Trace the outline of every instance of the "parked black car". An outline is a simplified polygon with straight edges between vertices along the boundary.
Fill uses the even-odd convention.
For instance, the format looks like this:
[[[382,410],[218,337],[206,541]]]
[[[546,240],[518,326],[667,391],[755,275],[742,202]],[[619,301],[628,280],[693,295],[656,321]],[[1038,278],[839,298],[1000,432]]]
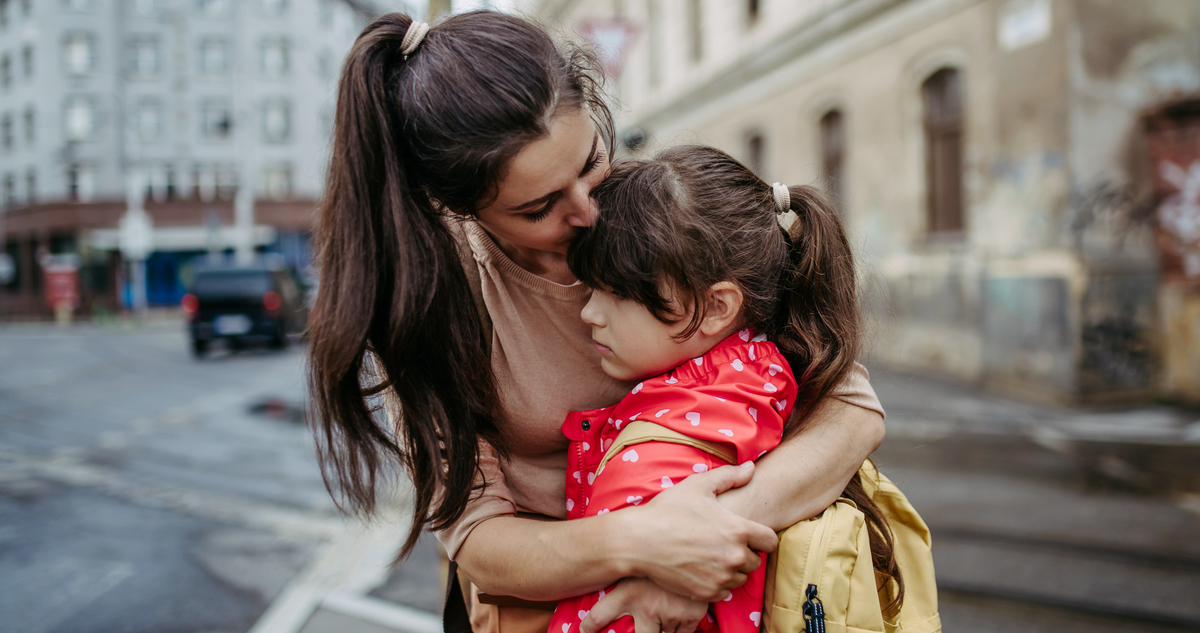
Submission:
[[[285,268],[267,265],[202,269],[197,271],[191,291],[183,297],[181,305],[190,330],[193,354],[200,358],[207,352],[211,341],[224,338],[231,348],[237,348],[248,342],[259,341],[276,348],[285,348],[289,334],[302,332],[306,326],[307,312],[304,297],[292,275]]]

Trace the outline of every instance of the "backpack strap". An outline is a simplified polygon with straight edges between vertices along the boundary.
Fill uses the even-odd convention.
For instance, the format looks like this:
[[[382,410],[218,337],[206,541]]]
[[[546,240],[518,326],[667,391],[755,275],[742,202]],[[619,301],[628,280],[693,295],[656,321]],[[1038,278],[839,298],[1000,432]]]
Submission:
[[[626,447],[645,442],[656,441],[688,445],[710,454],[730,464],[736,464],[736,454],[725,444],[696,439],[653,422],[638,420],[634,420],[627,423],[604,455],[596,472],[601,472],[608,461]]]

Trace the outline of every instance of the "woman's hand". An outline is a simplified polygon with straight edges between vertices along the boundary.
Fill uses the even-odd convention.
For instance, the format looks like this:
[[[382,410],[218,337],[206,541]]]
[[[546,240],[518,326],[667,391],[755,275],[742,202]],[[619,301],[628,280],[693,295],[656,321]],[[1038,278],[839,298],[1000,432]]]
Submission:
[[[631,576],[650,578],[667,590],[701,602],[710,602],[724,599],[731,589],[743,585],[747,575],[762,563],[758,552],[771,552],[777,545],[777,537],[771,529],[738,516],[717,503],[716,495],[749,482],[754,471],[753,463],[741,466],[727,466],[692,476],[657,495],[646,505],[623,509],[612,516],[624,518],[621,535],[625,543],[624,554],[630,558]]]
[[[580,625],[581,633],[600,633],[606,625],[625,615],[633,616],[636,633],[692,633],[707,612],[708,603],[689,599],[663,589],[650,580],[642,578],[628,578],[621,581],[613,591],[603,596],[589,612]]]

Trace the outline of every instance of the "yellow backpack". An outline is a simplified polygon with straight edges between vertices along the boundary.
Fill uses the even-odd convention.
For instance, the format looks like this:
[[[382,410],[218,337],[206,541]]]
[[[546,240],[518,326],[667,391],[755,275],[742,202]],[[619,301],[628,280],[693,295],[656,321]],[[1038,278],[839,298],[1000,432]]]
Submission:
[[[865,490],[887,518],[893,535],[895,557],[906,587],[900,613],[890,622],[883,616],[883,607],[890,599],[889,592],[877,586],[864,515],[853,502],[843,496],[817,517],[796,523],[779,533],[779,547],[768,557],[765,601],[761,633],[939,633],[941,629],[929,529],[900,490],[868,460],[858,472]],[[649,421],[630,421],[605,454],[599,468],[626,447],[651,440],[690,445],[733,464],[733,455],[726,447],[692,438]]]

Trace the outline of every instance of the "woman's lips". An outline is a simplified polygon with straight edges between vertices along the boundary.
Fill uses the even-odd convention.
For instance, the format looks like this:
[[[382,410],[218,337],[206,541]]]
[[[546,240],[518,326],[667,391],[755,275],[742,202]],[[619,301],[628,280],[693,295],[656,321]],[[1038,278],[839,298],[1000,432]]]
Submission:
[[[594,341],[594,345],[598,352],[602,355],[607,355],[612,353],[612,349],[600,343]]]

